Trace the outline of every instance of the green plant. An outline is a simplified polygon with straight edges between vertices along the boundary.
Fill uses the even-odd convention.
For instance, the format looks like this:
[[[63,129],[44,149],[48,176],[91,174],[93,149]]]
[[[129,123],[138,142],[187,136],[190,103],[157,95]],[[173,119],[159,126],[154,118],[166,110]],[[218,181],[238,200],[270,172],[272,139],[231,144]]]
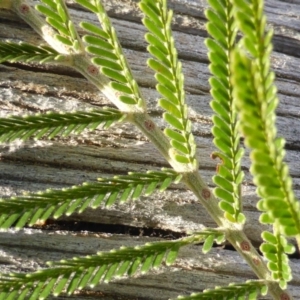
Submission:
[[[88,0],[75,1],[97,15],[102,28],[88,22],[81,22],[80,26],[88,33],[81,38],[71,20],[65,3],[60,0],[44,0],[34,8],[29,2],[17,0],[0,0],[0,7],[13,10],[39,33],[49,45],[38,46],[24,43],[0,42],[0,62],[23,62],[56,63],[72,67],[94,84],[113,102],[118,109],[110,108],[88,112],[57,113],[0,119],[0,142],[9,142],[19,138],[23,139],[49,137],[81,133],[86,128],[93,130],[101,124],[106,128],[116,122],[130,122],[138,127],[157,148],[173,168],[145,173],[130,173],[126,176],[118,176],[62,190],[51,190],[33,194],[28,194],[1,200],[0,228],[6,229],[12,226],[19,228],[51,217],[56,218],[85,210],[89,206],[95,208],[102,204],[109,206],[117,201],[122,202],[148,195],[158,188],[162,192],[172,183],[183,182],[194,193],[216,222],[219,227],[205,229],[178,240],[148,244],[138,248],[123,248],[106,253],[49,263],[50,268],[29,274],[0,274],[0,299],[23,299],[30,295],[30,299],[44,299],[51,293],[57,295],[63,292],[71,294],[76,290],[118,277],[135,274],[138,270],[143,273],[164,263],[173,264],[181,247],[190,244],[204,242],[203,251],[208,253],[215,240],[218,244],[227,239],[248,263],[259,279],[180,298],[185,299],[254,299],[259,295],[268,293],[275,299],[293,299],[286,287],[292,276],[287,254],[294,252],[294,246],[286,241],[286,237],[295,237],[298,245],[300,230],[299,205],[292,190],[292,183],[287,166],[284,162],[284,139],[276,137],[275,112],[278,101],[274,84],[274,74],[270,69],[270,59],[272,31],[268,30],[263,12],[263,0],[209,0],[210,8],[206,11],[208,32],[212,37],[206,40],[212,76],[210,80],[212,100],[214,142],[218,150],[211,155],[222,161],[213,180],[216,186],[212,195],[199,173],[191,122],[188,118],[184,90],[184,81],[171,30],[172,11],[168,11],[165,0],[142,0],[139,5],[145,15],[143,22],[148,31],[145,37],[149,45],[147,49],[153,58],[148,60],[148,66],[154,70],[158,91],[162,97],[158,103],[165,111],[164,118],[169,127],[162,132],[147,113],[146,104],[130,70],[114,29],[100,1]],[[246,218],[242,210],[243,206],[240,188],[243,180],[241,161],[244,152],[240,142],[240,134],[244,139],[245,145],[251,149],[251,169],[259,198],[258,209],[262,211],[260,222],[273,225],[273,232],[263,231],[262,236],[264,242],[260,249],[268,263],[264,261],[246,236],[243,229]],[[241,40],[236,39],[238,32],[242,33]],[[38,11],[46,17],[46,21],[39,16]]]

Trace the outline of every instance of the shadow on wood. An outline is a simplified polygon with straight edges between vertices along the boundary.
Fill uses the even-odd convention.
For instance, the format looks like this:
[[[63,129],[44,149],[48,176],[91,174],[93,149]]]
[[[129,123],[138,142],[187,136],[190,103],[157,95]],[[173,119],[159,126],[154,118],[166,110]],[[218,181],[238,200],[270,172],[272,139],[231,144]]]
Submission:
[[[150,241],[182,236],[189,231],[215,225],[193,195],[182,185],[177,185],[160,194],[156,194],[125,205],[115,205],[109,209],[100,208],[95,210],[89,209],[83,213],[61,218],[60,223],[52,222],[40,227],[15,231],[0,232],[0,272],[29,272],[45,266],[46,261],[72,257],[76,255],[85,255],[126,245],[136,245]],[[121,124],[107,130],[98,130],[78,136],[22,143],[18,142],[1,146],[0,195],[6,197],[29,191],[33,192],[49,188],[62,188],[88,181],[94,181],[99,177],[136,171],[156,170],[168,166],[153,146],[133,126]],[[183,249],[175,265],[135,278],[116,281],[108,285],[102,284],[91,290],[81,291],[69,297],[60,296],[54,299],[121,299],[164,299],[234,282],[239,282],[256,277],[235,251],[220,247],[214,248],[209,255],[203,256],[200,245]],[[62,67],[19,64],[0,64],[0,99],[1,115],[45,112],[51,110],[64,111],[79,110],[112,105],[101,94],[80,75],[69,69]],[[210,153],[214,150],[210,130],[212,126],[208,80],[209,75],[207,53],[203,42],[206,36],[204,12],[206,1],[189,0],[185,1],[174,0],[169,2],[175,14],[174,33],[186,80],[187,101],[197,144],[200,167],[207,182],[211,184],[211,177],[215,172],[216,162],[210,158]],[[266,0],[266,7],[269,23],[275,30],[272,66],[276,73],[280,102],[278,110],[278,132],[287,139],[287,159],[294,179],[296,192],[299,197],[300,177],[299,151],[300,147],[300,68],[300,1],[284,1]],[[140,22],[141,14],[137,7],[137,1],[117,1],[105,1],[133,71],[148,102],[149,112],[162,129],[165,125],[161,118],[162,110],[156,106],[157,96],[152,71],[146,67],[147,52],[144,38],[145,30]],[[247,217],[246,232],[257,247],[261,241],[260,232],[264,227],[257,222],[259,214],[256,210],[257,199],[251,177],[248,171],[250,161],[246,160],[243,165],[246,175],[243,187],[245,213]],[[5,10],[0,10],[0,40],[24,41],[36,44],[42,41],[32,30],[12,13]],[[290,285],[295,299],[300,299],[300,264],[298,259],[291,259],[294,278]],[[84,19],[96,23],[95,17],[70,1],[68,5],[75,23]]]

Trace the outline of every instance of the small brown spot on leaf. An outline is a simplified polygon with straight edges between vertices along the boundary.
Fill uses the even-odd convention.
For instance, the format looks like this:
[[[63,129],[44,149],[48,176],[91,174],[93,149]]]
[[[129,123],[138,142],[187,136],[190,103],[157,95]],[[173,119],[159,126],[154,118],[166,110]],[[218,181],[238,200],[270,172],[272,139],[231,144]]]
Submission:
[[[210,155],[211,160],[212,159],[215,159],[219,157],[217,153],[216,152],[212,152]]]
[[[93,65],[90,65],[87,70],[89,74],[93,75],[94,76],[98,75],[99,71],[97,67]]]
[[[280,299],[283,300],[290,300],[289,294],[288,296],[286,293],[283,293],[280,295]]]
[[[145,124],[145,128],[146,127],[148,131],[152,131],[155,127],[155,124],[150,120],[146,120],[144,124]]]
[[[247,241],[243,241],[240,245],[242,250],[245,251],[250,251],[250,245]]]
[[[210,198],[211,194],[210,190],[206,188],[204,188],[201,193],[202,197],[206,200],[208,200]]]
[[[27,14],[29,12],[30,8],[28,5],[24,4],[20,5],[20,9],[19,7],[21,13],[23,14]]]
[[[260,260],[257,258],[253,258],[253,261],[255,265],[259,265],[260,264]]]

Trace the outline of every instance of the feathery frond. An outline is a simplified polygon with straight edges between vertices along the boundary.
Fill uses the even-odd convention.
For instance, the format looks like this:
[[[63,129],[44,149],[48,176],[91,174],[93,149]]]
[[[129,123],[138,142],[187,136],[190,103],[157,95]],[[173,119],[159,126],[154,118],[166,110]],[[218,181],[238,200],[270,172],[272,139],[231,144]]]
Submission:
[[[5,229],[13,225],[18,228],[22,228],[27,223],[31,226],[39,220],[45,220],[51,217],[57,218],[64,214],[69,215],[75,212],[81,213],[88,207],[97,208],[103,203],[107,206],[113,205],[116,201],[125,202],[131,199],[135,200],[143,194],[148,195],[152,194],[155,189],[164,190],[172,183],[177,183],[181,180],[181,176],[174,171],[167,169],[160,171],[149,171],[146,173],[130,173],[126,176],[117,176],[105,179],[99,178],[97,183],[85,183],[81,186],[77,186],[60,190],[49,190],[42,192],[4,199],[0,199],[0,228]]]
[[[5,61],[12,62],[36,62],[40,63],[53,62],[60,62],[64,60],[65,56],[58,53],[57,51],[50,47],[45,45],[37,46],[27,43],[22,42],[16,43],[9,41],[4,42],[0,42],[0,63],[7,62]]]
[[[230,0],[209,0],[210,8],[206,10],[206,16],[208,20],[207,29],[212,38],[206,39],[205,44],[209,50],[208,55],[210,62],[209,68],[212,74],[210,79],[211,93],[213,99],[210,104],[215,114],[212,119],[214,124],[212,131],[214,138],[214,143],[221,153],[213,152],[213,158],[219,157],[222,161],[217,170],[218,174],[213,177],[213,181],[217,186],[214,191],[215,195],[221,200],[219,206],[224,212],[225,217],[232,222],[245,223],[245,217],[242,212],[241,193],[241,185],[244,175],[241,169],[241,159],[244,152],[240,145],[240,136],[238,130],[237,114],[233,102],[233,88],[230,82],[230,66],[231,53],[234,48],[236,39],[237,27],[233,15],[234,8]]]
[[[292,189],[292,181],[287,164],[283,161],[285,154],[284,146],[285,142],[283,138],[276,137],[276,119],[275,110],[278,103],[277,90],[274,84],[274,73],[270,69],[270,60],[272,31],[266,31],[266,18],[263,13],[263,1],[254,0],[250,1],[240,0],[234,1],[237,10],[236,15],[244,35],[241,43],[252,58],[240,51],[236,51],[231,69],[233,74],[232,82],[234,89],[237,106],[240,112],[241,128],[245,138],[246,145],[252,149],[251,155],[252,165],[250,170],[254,177],[254,182],[258,187],[257,192],[261,199],[258,204],[258,209],[264,212],[260,218],[260,222],[272,224],[282,233],[288,236],[300,235],[300,205]]]
[[[72,49],[76,53],[81,52],[83,48],[81,44],[82,44],[81,40],[70,17],[69,13],[63,0],[40,0],[44,4],[39,4],[35,6],[37,10],[45,16],[47,22],[59,33],[54,37],[59,41]]]
[[[127,115],[115,109],[109,108],[103,108],[105,109],[82,112],[61,113],[51,112],[47,114],[40,114],[24,116],[13,116],[6,118],[0,118],[0,142],[10,142],[16,139],[21,139],[26,140],[32,137],[39,139],[46,136],[50,139],[59,135],[66,137],[72,133],[79,134],[85,129],[94,130],[102,124],[104,128],[109,128],[113,123],[123,121],[126,116]]]
[[[235,100],[240,113],[241,128],[245,138],[246,145],[252,149],[250,156],[252,163],[250,170],[254,177],[254,182],[257,186],[257,193],[261,198],[256,207],[264,212],[260,218],[260,222],[273,224],[273,234],[264,231],[263,237],[266,242],[260,247],[269,262],[268,267],[272,274],[273,279],[279,281],[281,288],[286,288],[287,282],[291,280],[292,276],[285,250],[289,253],[292,249],[285,239],[281,234],[292,236],[300,234],[300,206],[292,189],[292,181],[287,165],[283,160],[285,155],[284,146],[284,139],[276,137],[276,129],[275,122],[276,118],[275,111],[278,103],[277,90],[274,84],[274,74],[270,69],[270,60],[272,31],[267,31],[265,27],[266,19],[263,13],[262,1],[235,1],[237,10],[236,15],[244,35],[241,41],[244,51],[238,50],[234,53],[231,69],[233,73],[232,82],[234,86]]]
[[[84,128],[94,129],[101,124],[107,127],[126,118],[139,127],[154,143],[175,169],[180,169],[179,173],[164,168],[161,172],[131,173],[126,176],[117,176],[61,190],[49,190],[0,200],[0,228],[31,226],[38,221],[82,212],[88,207],[108,206],[151,194],[156,190],[164,191],[171,183],[178,183],[182,178],[208,210],[220,227],[213,229],[206,229],[176,241],[160,242],[105,252],[100,252],[94,255],[49,263],[50,268],[29,274],[0,274],[0,300],[44,299],[52,293],[56,296],[63,292],[71,294],[76,290],[127,275],[132,276],[137,272],[144,273],[163,264],[169,265],[174,262],[181,247],[190,244],[203,242],[202,253],[209,252],[214,242],[221,243],[227,238],[245,259],[261,280],[241,283],[180,297],[178,299],[255,299],[260,294],[265,295],[268,289],[274,298],[291,299],[288,292],[283,292],[292,277],[287,255],[294,251],[293,245],[289,244],[283,235],[296,236],[300,247],[300,205],[295,198],[287,166],[284,162],[284,140],[276,137],[275,110],[278,101],[274,84],[274,73],[270,71],[270,60],[272,32],[266,32],[266,19],[263,13],[263,0],[208,0],[210,8],[205,12],[208,20],[207,29],[212,38],[206,40],[210,58],[212,106],[214,112],[213,123],[214,142],[219,150],[212,155],[223,160],[213,180],[216,185],[215,194],[221,201],[216,200],[199,174],[195,143],[185,101],[184,78],[171,29],[172,11],[167,10],[167,0],[141,0],[139,5],[144,14],[143,23],[149,31],[146,35],[147,49],[153,57],[148,60],[148,66],[153,69],[158,83],[156,88],[162,97],[158,104],[165,110],[164,117],[169,126],[164,132],[167,140],[145,112],[146,105],[128,64],[114,29],[101,0],[74,0],[79,4],[96,14],[101,24],[101,28],[89,22],[81,22],[81,27],[88,33],[80,38],[71,19],[64,0],[41,0],[43,4],[35,6],[37,10],[45,16],[50,28],[32,8],[32,4],[23,4],[12,9],[58,51],[46,46],[35,46],[25,43],[0,43],[0,61],[55,62],[72,66],[100,89],[108,97],[128,114],[112,109],[61,114],[57,113],[0,119],[0,141],[8,142],[18,138],[26,139],[30,138],[53,137],[59,134],[66,136],[71,133],[79,134]],[[264,242],[260,249],[268,261],[268,265],[261,259],[240,225],[230,223],[244,224],[240,191],[243,175],[240,162],[244,152],[239,143],[240,138],[238,127],[242,128],[246,145],[253,149],[251,153],[252,164],[251,169],[260,198],[258,207],[263,213],[259,221],[273,224],[274,233],[262,232]],[[236,48],[237,24],[244,35]],[[240,111],[240,120],[236,118]]]
[[[110,87],[117,92],[119,100],[126,104],[145,106],[145,104],[136,81],[133,77],[131,70],[123,53],[123,51],[114,28],[100,0],[76,0],[76,2],[96,14],[101,24],[102,28],[100,28],[89,22],[81,22],[79,25],[89,33],[83,37],[84,42],[88,44],[86,47],[86,51],[92,55],[91,61],[100,68],[101,73],[113,80],[110,83]]]
[[[30,299],[45,299],[51,292],[57,297],[60,293],[65,292],[70,295],[76,290],[81,289],[88,286],[93,287],[102,281],[108,282],[115,278],[126,276],[133,276],[138,270],[142,273],[146,273],[152,268],[157,268],[164,262],[168,265],[173,264],[177,257],[179,249],[184,246],[195,243],[199,243],[202,239],[204,235],[199,234],[173,241],[149,243],[142,246],[130,247],[123,247],[118,250],[112,250],[109,252],[98,252],[97,254],[84,257],[76,257],[71,260],[62,260],[59,262],[49,262],[48,264],[52,268],[41,270],[30,274],[0,274],[0,299],[23,299],[30,294]]]
[[[267,286],[261,281],[247,281],[246,283],[236,284],[231,284],[227,287],[217,287],[213,290],[206,290],[202,293],[194,293],[188,296],[180,296],[175,300],[231,300],[236,299],[251,300],[256,300],[258,295],[266,295],[267,291]]]
[[[167,11],[166,0],[142,0],[139,5],[144,14],[143,23],[149,31],[145,36],[146,41],[150,44],[147,48],[154,58],[150,58],[146,64],[155,71],[155,77],[158,82],[156,86],[157,91],[164,97],[159,100],[159,105],[167,111],[164,114],[164,119],[173,127],[165,129],[166,136],[170,138],[172,147],[176,150],[175,158],[179,163],[190,164],[195,168],[197,164],[196,157],[196,146],[192,132],[192,126],[188,116],[188,110],[185,102],[184,81],[181,64],[178,58],[174,40],[171,29],[172,11]]]
[[[223,234],[223,230],[217,229],[208,229],[207,231],[203,230],[200,232],[195,232],[192,234],[202,234],[207,233],[207,234],[202,247],[202,252],[205,254],[209,252],[212,248],[215,241],[217,244],[221,244],[225,242],[226,238],[224,232]]]
[[[279,280],[281,288],[286,289],[287,283],[289,281],[292,279],[292,273],[289,264],[289,260],[287,254],[291,254],[294,253],[295,249],[294,245],[288,243],[285,237],[279,234],[275,235],[267,231],[262,232],[262,237],[265,241],[260,247],[260,249],[269,262],[268,263],[268,267],[272,274],[272,278],[275,280]]]

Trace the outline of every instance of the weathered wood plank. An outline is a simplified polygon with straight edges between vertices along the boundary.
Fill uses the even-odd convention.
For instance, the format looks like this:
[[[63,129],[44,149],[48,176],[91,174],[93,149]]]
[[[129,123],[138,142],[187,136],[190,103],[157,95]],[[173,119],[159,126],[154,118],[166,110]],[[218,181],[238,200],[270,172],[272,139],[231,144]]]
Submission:
[[[228,281],[241,282],[247,279],[255,279],[250,269],[235,252],[215,247],[208,256],[201,253],[201,246],[187,246],[182,249],[176,262],[172,267],[164,267],[158,270],[154,270],[146,275],[116,281],[108,285],[102,284],[96,287],[94,291],[101,291],[105,294],[113,294],[117,291],[122,291],[122,295],[128,297],[135,297],[139,299],[164,299],[173,298],[180,294],[188,294],[192,285],[195,292],[199,292],[206,288],[213,288],[216,281],[220,284],[227,285]],[[1,256],[0,263],[0,270],[18,271],[16,270],[29,271],[34,270],[39,267],[45,267],[46,262],[50,260],[57,260],[65,258],[71,258],[75,255],[91,255],[98,251],[105,251],[123,246],[138,245],[158,240],[157,238],[143,237],[132,237],[121,235],[100,234],[84,232],[76,233],[62,231],[57,232],[26,229],[18,232],[11,230],[7,232],[0,232],[0,252]],[[294,296],[300,295],[300,270],[296,270],[295,278],[291,285]],[[90,299],[95,299],[92,294]]]
[[[167,167],[167,163],[160,156],[156,149],[132,126],[121,124],[106,131],[99,129],[91,133],[86,132],[81,137],[56,138],[52,141],[27,142],[1,146],[0,179],[0,196],[8,196],[19,194],[23,191],[34,191],[71,186],[86,181],[94,181],[97,177]],[[101,285],[93,291],[83,291],[69,298],[62,296],[56,299],[146,299],[166,299],[185,293],[245,279],[256,278],[234,251],[215,248],[210,256],[203,256],[198,246],[184,249],[177,264],[165,273],[158,272],[138,278],[115,282],[111,285]],[[111,105],[98,91],[77,73],[69,69],[51,65],[44,67],[36,65],[0,65],[0,115],[46,112],[50,110],[71,111]],[[206,48],[203,43],[206,36],[204,12],[206,0],[174,0],[169,3],[175,13],[174,30],[179,55],[182,61],[186,79],[187,101],[190,107],[190,117],[193,122],[201,168],[205,180],[210,183],[217,163],[209,157],[214,150],[211,133],[211,117]],[[297,67],[300,61],[299,42],[300,16],[300,1],[266,0],[266,10],[270,24],[274,29],[274,53],[272,57],[272,66],[276,73],[280,100],[278,111],[278,132],[287,138],[287,158],[295,183],[296,195],[300,195],[300,172],[299,153],[300,143],[299,94],[300,71]],[[153,240],[149,237],[135,237],[128,235],[111,235],[38,230],[32,229],[18,232],[0,232],[0,271],[30,271],[45,266],[45,261],[93,253],[115,247]],[[184,233],[191,230],[198,230],[204,226],[215,226],[212,220],[197,202],[194,196],[181,185],[173,186],[164,194],[157,193],[148,198],[143,197],[138,201],[123,205],[116,205],[109,209],[101,208],[94,210],[89,209],[81,215],[76,214],[62,220],[129,226],[167,230],[174,233]],[[154,89],[155,83],[152,72],[144,63],[148,57],[143,36],[145,31],[140,22],[141,15],[135,1],[106,1],[106,5],[116,27],[134,73],[148,102],[149,112],[163,129],[165,125],[161,118],[162,110],[156,106],[157,93]],[[247,175],[243,187],[245,210],[248,219],[246,230],[255,245],[259,245],[262,226],[257,222],[259,215],[255,207],[257,199],[249,171],[249,160],[245,159],[243,166]],[[0,10],[0,40],[10,39],[38,43],[42,40],[25,24],[9,11]],[[95,22],[96,18],[70,1],[71,13],[76,23],[84,19]],[[299,260],[293,260],[294,280],[291,284],[295,299],[300,299],[299,283]]]

